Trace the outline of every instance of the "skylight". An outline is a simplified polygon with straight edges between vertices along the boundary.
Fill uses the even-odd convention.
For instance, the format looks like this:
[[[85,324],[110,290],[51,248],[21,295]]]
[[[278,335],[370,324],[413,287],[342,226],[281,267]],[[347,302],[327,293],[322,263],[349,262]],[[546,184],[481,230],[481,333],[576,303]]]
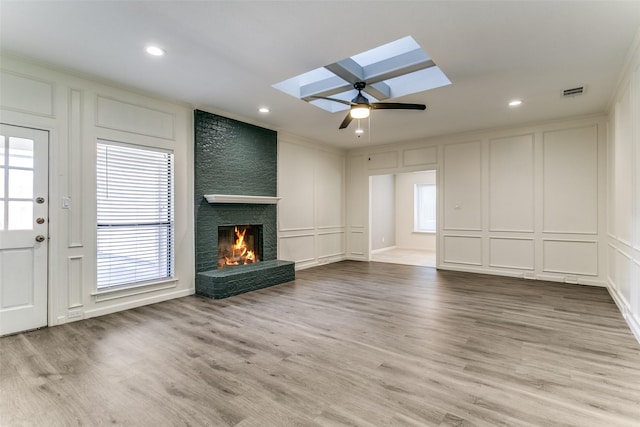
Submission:
[[[364,90],[368,99],[373,102],[394,98],[452,84],[449,80],[428,55],[410,35],[403,38],[342,60],[313,70],[273,85],[276,89],[330,112],[344,111],[350,106],[314,97],[327,97],[349,101],[357,94],[352,85],[358,81],[366,82],[367,86]]]

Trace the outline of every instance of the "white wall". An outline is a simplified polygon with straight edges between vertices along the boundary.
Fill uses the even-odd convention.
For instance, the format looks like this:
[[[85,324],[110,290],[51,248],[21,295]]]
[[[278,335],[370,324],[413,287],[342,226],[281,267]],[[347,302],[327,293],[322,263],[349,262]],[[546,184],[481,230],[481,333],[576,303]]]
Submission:
[[[371,193],[371,228],[370,232],[371,238],[371,250],[373,251],[392,247],[396,246],[396,179],[394,175],[377,175],[371,177],[370,189]]]
[[[629,64],[618,87],[607,123],[609,135],[608,154],[608,169],[607,232],[608,282],[609,290],[636,337],[640,342],[640,33],[639,31]]]
[[[420,172],[396,174],[396,245],[398,248],[409,249],[428,250],[435,251],[436,247],[436,233],[418,233],[414,232],[414,188],[416,184],[436,184],[436,171],[424,171]]]
[[[345,259],[345,152],[328,146],[322,146],[285,133],[278,133],[278,194],[281,199],[278,205],[278,259],[296,261],[296,269],[301,269]]]
[[[49,131],[50,142],[49,283],[49,326],[95,316],[194,293],[193,218],[193,130],[191,109],[180,105],[133,92],[129,89],[113,87],[4,54],[0,79],[3,89],[20,87],[20,90],[3,90],[0,96],[0,121],[12,125],[37,128]],[[175,280],[140,288],[97,294],[96,289],[96,245],[95,146],[98,138],[173,150],[175,161],[175,194],[176,200],[175,223]],[[71,197],[71,209],[61,209],[61,198]]]
[[[473,132],[437,138],[419,142],[359,148],[348,152],[348,200],[367,197],[366,186],[368,175],[435,169],[437,173],[438,197],[437,268],[605,286],[606,282],[605,184],[606,156],[606,122],[604,116],[592,116],[499,130]],[[348,205],[348,258],[367,260],[367,200],[359,200]]]

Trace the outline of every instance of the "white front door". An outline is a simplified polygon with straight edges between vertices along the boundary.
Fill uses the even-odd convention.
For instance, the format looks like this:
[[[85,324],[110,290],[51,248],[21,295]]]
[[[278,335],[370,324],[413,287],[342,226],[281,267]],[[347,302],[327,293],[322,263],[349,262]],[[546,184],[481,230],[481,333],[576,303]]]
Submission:
[[[0,125],[0,336],[36,328],[47,325],[47,266],[48,242],[48,132],[40,130],[6,125]]]

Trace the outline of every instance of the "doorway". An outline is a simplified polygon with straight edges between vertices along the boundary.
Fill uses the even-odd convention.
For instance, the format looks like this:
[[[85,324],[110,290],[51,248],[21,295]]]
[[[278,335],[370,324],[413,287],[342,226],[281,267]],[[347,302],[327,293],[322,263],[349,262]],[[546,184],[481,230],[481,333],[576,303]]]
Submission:
[[[7,125],[0,125],[0,336],[42,327],[47,325],[47,294],[48,238],[48,152],[49,136],[47,131]]]
[[[375,176],[370,177],[370,260],[376,262],[384,262],[431,267],[436,268],[436,181],[436,170],[418,172]]]

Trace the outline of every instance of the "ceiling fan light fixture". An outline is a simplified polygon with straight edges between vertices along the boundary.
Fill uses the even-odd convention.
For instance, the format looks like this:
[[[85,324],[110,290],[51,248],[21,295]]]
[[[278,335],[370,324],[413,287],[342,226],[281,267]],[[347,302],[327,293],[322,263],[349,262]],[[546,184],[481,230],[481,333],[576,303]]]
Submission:
[[[369,117],[370,113],[370,108],[367,106],[357,106],[351,108],[350,113],[351,117],[355,119],[361,119]]]

